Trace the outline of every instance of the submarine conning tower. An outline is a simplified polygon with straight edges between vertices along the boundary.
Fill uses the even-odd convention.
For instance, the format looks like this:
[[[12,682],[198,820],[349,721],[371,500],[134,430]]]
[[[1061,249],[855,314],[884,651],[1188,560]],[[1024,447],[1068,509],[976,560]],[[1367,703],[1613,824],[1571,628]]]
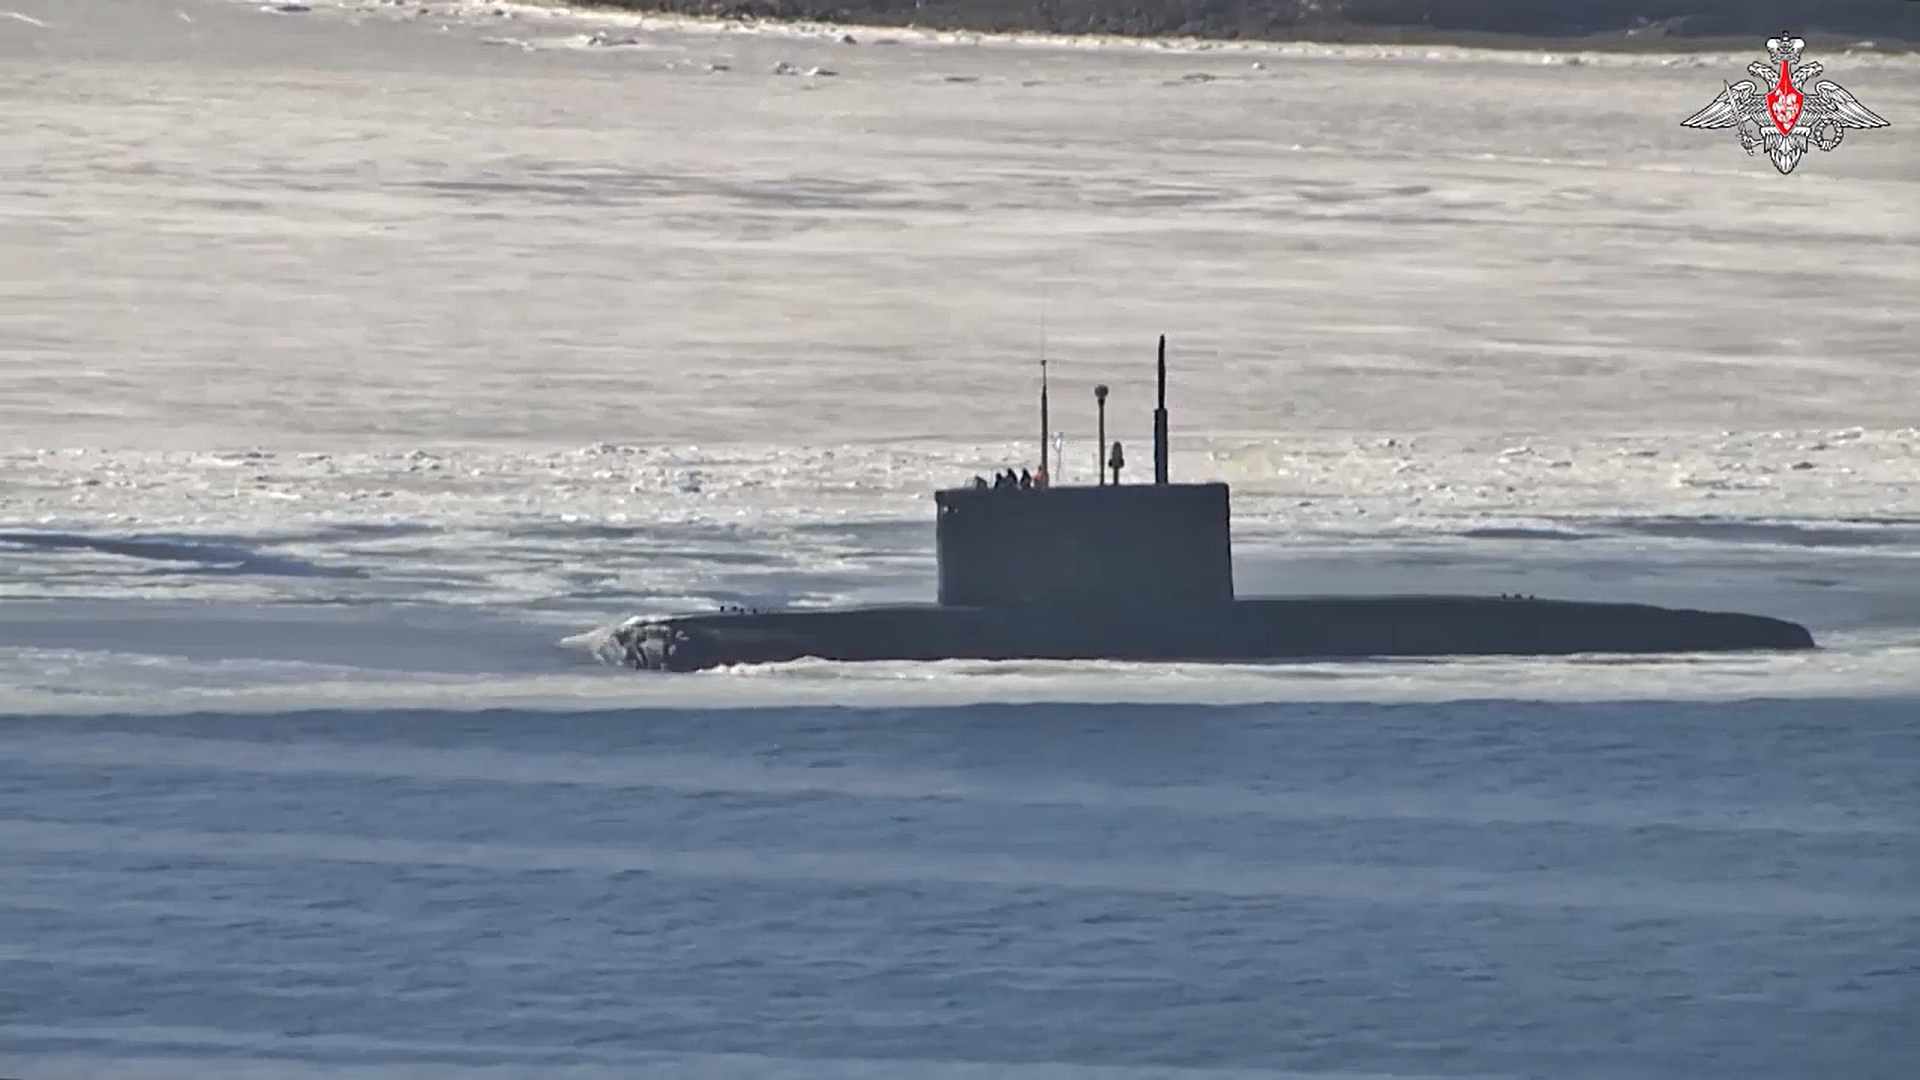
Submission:
[[[1120,484],[1119,443],[1111,459],[1102,445],[1100,466],[1113,470],[1113,482],[1084,485],[945,489],[935,492],[939,603],[944,606],[1007,608],[1037,606],[1133,612],[1228,605],[1233,602],[1229,488],[1224,482],[1176,484],[1169,481],[1166,394],[1166,340],[1159,339],[1158,404],[1154,413],[1154,483]],[[1105,386],[1095,390],[1104,417]]]

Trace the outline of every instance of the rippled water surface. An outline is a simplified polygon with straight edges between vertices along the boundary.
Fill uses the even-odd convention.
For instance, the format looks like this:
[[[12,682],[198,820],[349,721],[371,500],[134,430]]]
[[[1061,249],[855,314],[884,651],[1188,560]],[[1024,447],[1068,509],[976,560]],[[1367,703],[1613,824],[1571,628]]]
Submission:
[[[1920,929],[1920,805],[1911,782],[1920,754],[1909,707],[1817,700],[1786,704],[1092,707],[447,713],[438,711],[15,722],[0,739],[10,998],[3,1038],[21,1055],[266,1057],[324,1064],[429,1062],[626,1067],[663,1055],[673,1071],[838,1076],[866,1058],[937,1076],[991,1063],[1023,1076],[1049,1063],[1137,1070],[1415,1076],[1812,1076],[1845,1061],[1848,1075],[1896,1077],[1915,1059],[1910,1010]]]

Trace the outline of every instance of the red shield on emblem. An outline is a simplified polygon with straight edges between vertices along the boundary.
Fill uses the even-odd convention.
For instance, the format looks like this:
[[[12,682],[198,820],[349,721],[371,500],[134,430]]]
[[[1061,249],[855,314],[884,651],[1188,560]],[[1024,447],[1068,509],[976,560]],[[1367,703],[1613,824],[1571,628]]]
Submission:
[[[1779,82],[1766,96],[1769,114],[1782,134],[1790,136],[1803,111],[1804,97],[1793,84],[1789,64],[1783,60]]]

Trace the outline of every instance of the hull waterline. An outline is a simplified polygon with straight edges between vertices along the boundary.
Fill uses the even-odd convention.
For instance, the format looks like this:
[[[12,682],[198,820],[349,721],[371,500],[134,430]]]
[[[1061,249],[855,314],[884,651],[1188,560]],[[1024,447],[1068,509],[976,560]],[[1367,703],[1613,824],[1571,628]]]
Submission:
[[[731,612],[631,621],[614,632],[621,661],[648,670],[689,671],[743,664],[778,663],[807,658],[846,662],[1021,659],[1232,662],[1338,658],[1671,653],[1811,649],[1816,643],[1804,626],[1764,616],[1619,604],[1513,598],[1439,597],[1319,598],[1248,598],[1223,605],[1173,611],[1112,609],[1100,612],[911,605],[823,611]]]

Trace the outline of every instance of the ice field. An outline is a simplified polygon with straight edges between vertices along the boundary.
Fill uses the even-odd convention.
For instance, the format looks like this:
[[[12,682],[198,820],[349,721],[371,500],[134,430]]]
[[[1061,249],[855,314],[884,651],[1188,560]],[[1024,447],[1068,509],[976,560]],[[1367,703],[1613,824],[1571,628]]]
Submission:
[[[1920,58],[1860,49],[1811,55],[1890,123],[1781,175],[1724,133],[1678,126],[1762,54],[1652,56],[1072,40],[694,22],[529,5],[0,0],[0,1076],[484,1076],[1905,1077],[1920,1072],[1920,503]],[[1805,622],[1826,648],[1808,655],[1252,665],[822,664],[664,677],[600,667],[581,642],[637,612],[931,598],[932,489],[1033,459],[1043,351],[1070,482],[1092,476],[1092,384],[1111,384],[1108,429],[1148,477],[1153,342],[1170,337],[1174,476],[1231,481],[1239,592],[1509,591],[1751,611]]]

